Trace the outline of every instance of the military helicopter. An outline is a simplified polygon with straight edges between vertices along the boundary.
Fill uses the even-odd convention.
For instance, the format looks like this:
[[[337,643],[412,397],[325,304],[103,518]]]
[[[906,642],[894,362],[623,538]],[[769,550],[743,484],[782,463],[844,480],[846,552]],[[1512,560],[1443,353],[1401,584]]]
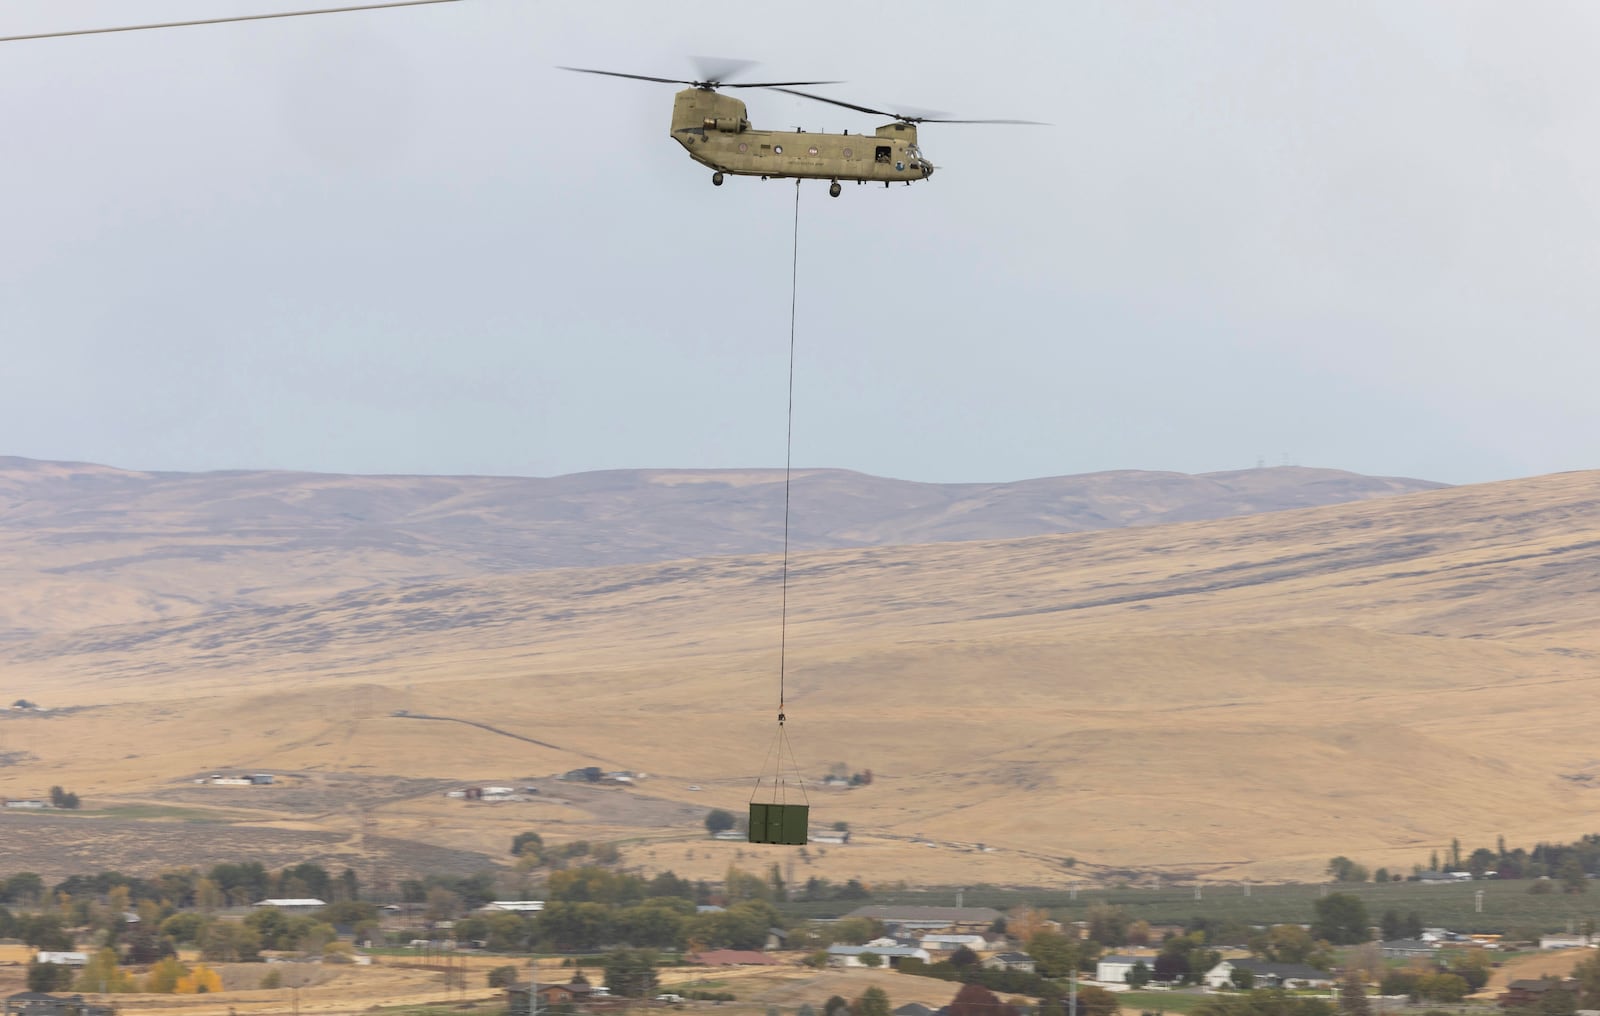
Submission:
[[[838,198],[842,181],[904,183],[930,178],[936,168],[922,153],[918,144],[918,123],[1004,124],[1041,125],[1035,121],[1008,119],[949,119],[927,114],[883,110],[797,90],[795,86],[838,84],[830,81],[734,82],[725,79],[752,65],[749,61],[699,59],[700,81],[564,66],[568,71],[690,86],[676,93],[670,135],[685,148],[692,159],[713,169],[712,184],[721,187],[727,175],[780,179],[801,178],[830,180],[829,194]],[[759,130],[751,127],[744,102],[718,92],[723,88],[764,88],[869,114],[893,118],[870,135]]]

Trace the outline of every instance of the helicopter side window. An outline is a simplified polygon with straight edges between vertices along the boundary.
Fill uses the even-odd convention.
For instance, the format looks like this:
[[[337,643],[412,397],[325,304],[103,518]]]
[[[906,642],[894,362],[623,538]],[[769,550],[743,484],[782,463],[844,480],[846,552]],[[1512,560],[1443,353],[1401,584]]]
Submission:
[[[886,164],[890,162],[891,158],[891,146],[877,146],[875,152],[875,162],[882,164]]]

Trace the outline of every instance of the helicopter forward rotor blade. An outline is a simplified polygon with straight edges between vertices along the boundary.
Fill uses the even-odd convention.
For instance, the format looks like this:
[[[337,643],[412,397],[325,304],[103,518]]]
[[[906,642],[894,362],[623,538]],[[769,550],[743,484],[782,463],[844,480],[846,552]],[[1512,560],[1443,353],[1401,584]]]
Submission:
[[[701,56],[694,56],[689,59],[694,66],[697,74],[703,81],[714,82],[724,82],[758,65],[757,61],[736,58]]]

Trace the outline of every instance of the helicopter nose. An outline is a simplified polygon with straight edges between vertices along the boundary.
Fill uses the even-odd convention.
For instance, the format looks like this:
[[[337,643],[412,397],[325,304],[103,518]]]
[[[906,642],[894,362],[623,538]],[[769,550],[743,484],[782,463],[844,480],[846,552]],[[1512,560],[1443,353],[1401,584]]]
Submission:
[[[932,176],[935,169],[934,165],[925,161],[921,163],[923,178],[926,179]]]

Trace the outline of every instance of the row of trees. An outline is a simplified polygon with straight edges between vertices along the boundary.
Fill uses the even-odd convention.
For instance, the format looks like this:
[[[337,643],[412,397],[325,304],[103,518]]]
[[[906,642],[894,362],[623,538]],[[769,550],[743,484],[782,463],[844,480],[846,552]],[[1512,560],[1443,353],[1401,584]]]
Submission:
[[[1570,892],[1586,892],[1584,880],[1587,875],[1600,873],[1600,834],[1588,834],[1571,843],[1538,843],[1531,849],[1519,847],[1508,849],[1504,837],[1499,837],[1495,848],[1478,847],[1465,854],[1459,838],[1453,838],[1448,850],[1431,850],[1427,865],[1418,864],[1412,867],[1412,878],[1424,871],[1466,872],[1477,878],[1491,874],[1504,879],[1531,879],[1550,878],[1562,881]],[[1343,856],[1331,858],[1326,869],[1328,875],[1338,882],[1357,883],[1369,881],[1369,868]],[[1381,882],[1404,880],[1405,876],[1380,867],[1370,874],[1371,880]]]
[[[197,868],[172,869],[149,879],[110,871],[92,875],[74,875],[48,888],[37,873],[21,872],[0,881],[0,903],[37,906],[47,900],[60,901],[63,897],[88,901],[117,895],[126,909],[145,901],[173,908],[219,909],[231,905],[244,905],[271,897],[317,898],[332,901],[359,899],[361,886],[354,870],[347,868],[336,876],[314,861],[291,865],[274,873],[258,862],[221,863],[203,872]]]
[[[197,994],[223,991],[222,978],[217,971],[200,963],[188,965],[171,956],[152,964],[143,976],[137,976],[122,967],[114,950],[105,948],[95,953],[80,971],[75,972],[67,966],[44,962],[30,963],[27,976],[28,990],[42,992],[69,991],[104,993],[128,993]]]

